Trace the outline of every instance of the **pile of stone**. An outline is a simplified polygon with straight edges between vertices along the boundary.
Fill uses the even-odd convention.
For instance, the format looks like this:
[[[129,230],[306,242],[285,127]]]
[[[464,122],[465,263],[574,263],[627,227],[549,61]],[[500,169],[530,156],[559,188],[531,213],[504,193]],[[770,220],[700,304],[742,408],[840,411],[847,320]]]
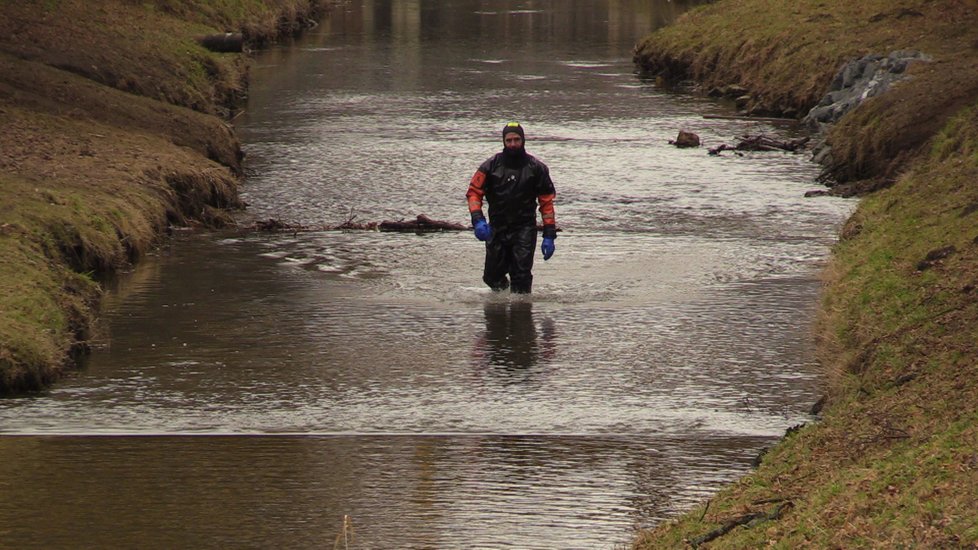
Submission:
[[[848,63],[840,69],[830,86],[829,90],[819,103],[803,118],[804,122],[815,127],[836,122],[845,114],[857,106],[863,101],[884,92],[897,81],[905,77],[905,73],[909,64],[916,61],[929,61],[929,57],[919,51],[899,50],[885,56],[874,54],[868,55]]]

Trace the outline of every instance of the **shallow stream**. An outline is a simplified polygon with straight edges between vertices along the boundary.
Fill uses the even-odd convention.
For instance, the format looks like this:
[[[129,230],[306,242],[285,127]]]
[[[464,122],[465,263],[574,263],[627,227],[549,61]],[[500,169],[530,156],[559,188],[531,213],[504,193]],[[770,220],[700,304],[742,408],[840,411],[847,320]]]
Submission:
[[[40,396],[0,400],[0,547],[329,547],[352,528],[353,548],[613,548],[645,528],[692,506],[749,470],[751,461],[793,425],[807,421],[823,380],[813,356],[811,327],[819,294],[818,275],[851,202],[835,198],[803,198],[818,170],[804,154],[760,153],[708,155],[704,149],[677,149],[667,143],[681,128],[699,133],[708,147],[731,142],[744,132],[796,138],[795,128],[704,115],[733,115],[731,105],[658,87],[635,76],[630,49],[646,32],[671,20],[690,5],[682,2],[625,0],[350,0],[299,41],[261,53],[255,63],[246,114],[234,120],[247,152],[242,223],[271,218],[308,226],[414,218],[418,214],[466,224],[465,186],[477,165],[499,149],[502,124],[518,119],[527,129],[527,150],[549,164],[557,190],[558,250],[548,263],[538,257],[531,297],[493,294],[480,283],[483,249],[469,231],[423,234],[350,231],[182,233],[120,280],[105,300],[106,334],[80,372]]]

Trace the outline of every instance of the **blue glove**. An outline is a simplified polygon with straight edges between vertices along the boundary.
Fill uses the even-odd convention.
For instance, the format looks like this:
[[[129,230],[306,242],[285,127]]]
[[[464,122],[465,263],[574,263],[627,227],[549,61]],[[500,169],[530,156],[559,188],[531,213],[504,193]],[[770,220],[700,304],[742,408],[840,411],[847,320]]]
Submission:
[[[492,235],[492,231],[490,226],[484,219],[480,219],[474,223],[474,232],[477,239],[481,241],[488,241]]]
[[[550,237],[544,237],[542,241],[541,250],[543,257],[545,261],[551,258],[555,251],[555,247],[554,238]]]

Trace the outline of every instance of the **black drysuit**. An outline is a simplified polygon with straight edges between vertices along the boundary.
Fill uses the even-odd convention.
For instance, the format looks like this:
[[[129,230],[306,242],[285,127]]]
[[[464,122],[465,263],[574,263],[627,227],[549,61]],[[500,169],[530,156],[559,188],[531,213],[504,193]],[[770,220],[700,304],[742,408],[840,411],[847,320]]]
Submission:
[[[486,160],[478,169],[471,179],[466,196],[473,224],[484,218],[482,207],[483,197],[488,203],[489,223],[492,229],[492,236],[486,244],[486,254],[483,281],[494,290],[503,290],[509,287],[514,293],[530,293],[532,285],[532,268],[536,243],[536,211],[538,203],[543,222],[543,237],[556,238],[554,205],[555,191],[546,164],[521,149],[517,151],[505,150]]]

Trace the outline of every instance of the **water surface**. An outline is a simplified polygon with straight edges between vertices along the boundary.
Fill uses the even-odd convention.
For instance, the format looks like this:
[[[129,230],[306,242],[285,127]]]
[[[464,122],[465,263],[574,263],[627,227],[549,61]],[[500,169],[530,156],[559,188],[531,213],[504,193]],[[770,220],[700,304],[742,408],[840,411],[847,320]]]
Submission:
[[[794,137],[791,127],[702,118],[704,114],[731,114],[730,105],[658,88],[634,76],[630,48],[644,33],[679,14],[688,4],[652,1],[363,0],[338,4],[330,17],[303,39],[257,56],[246,113],[235,121],[247,151],[244,224],[268,217],[311,227],[427,216],[467,224],[464,192],[474,168],[499,148],[502,124],[517,119],[527,128],[528,150],[549,164],[557,188],[558,250],[550,262],[537,261],[532,297],[491,294],[480,282],[483,249],[468,231],[424,235],[342,231],[182,233],[120,281],[106,299],[106,334],[80,372],[39,397],[0,400],[0,543],[4,547],[330,547],[348,516],[360,548],[608,548],[702,500],[749,468],[751,460],[790,426],[806,420],[821,383],[809,333],[819,289],[817,275],[850,202],[832,198],[804,199],[816,171],[804,155],[763,153],[709,157],[703,149],[679,150],[666,143],[681,129],[695,131],[712,147],[749,131]]]

